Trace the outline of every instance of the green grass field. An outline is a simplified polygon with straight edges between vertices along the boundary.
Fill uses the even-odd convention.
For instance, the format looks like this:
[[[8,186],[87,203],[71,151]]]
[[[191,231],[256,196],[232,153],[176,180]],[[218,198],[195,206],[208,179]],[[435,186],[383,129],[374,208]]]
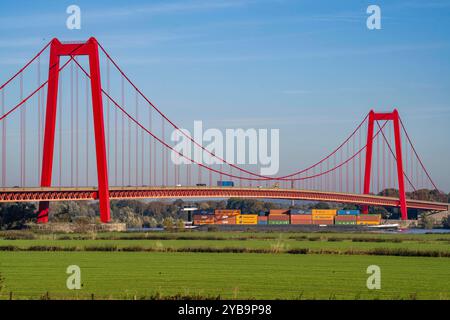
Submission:
[[[450,237],[446,235],[419,235],[315,234],[228,233],[189,232],[191,233],[109,234],[87,235],[35,235],[36,239],[5,240],[9,235],[0,234],[0,247],[13,246],[21,251],[0,251],[0,274],[3,279],[3,288],[0,294],[0,299],[8,299],[11,291],[14,299],[39,299],[47,294],[52,299],[88,299],[92,297],[106,299],[132,299],[167,298],[178,295],[197,298],[214,297],[237,299],[443,299],[450,299],[450,258],[385,256],[360,254],[287,254],[284,250],[292,248],[347,250],[353,248],[361,251],[379,248],[411,249],[421,251],[436,250],[448,253]],[[270,250],[264,254],[244,253],[172,252],[162,250],[166,248],[201,248],[261,248]],[[66,285],[66,268],[70,265],[80,265],[83,286],[81,290],[67,290]],[[366,285],[367,276],[366,270],[369,265],[378,265],[381,269],[381,290],[367,290]],[[159,248],[162,252],[82,251],[90,247],[98,248],[103,246],[121,248]],[[27,251],[33,246],[50,246],[64,248],[77,247],[79,251]],[[272,248],[278,248],[277,253],[270,253]]]
[[[0,246],[7,246],[12,245],[24,250],[33,246],[53,246],[65,248],[75,247],[81,250],[92,247],[115,247],[120,248],[135,247],[163,249],[178,248],[234,248],[267,249],[277,248],[280,250],[299,249],[303,248],[316,249],[347,250],[367,250],[380,248],[403,249],[417,250],[419,251],[436,250],[450,253],[450,243],[445,241],[414,241],[390,242],[354,242],[350,240],[330,241],[325,239],[312,241],[308,240],[298,240],[279,238],[273,239],[259,239],[237,240],[233,239],[227,240],[106,240],[102,239],[94,240],[0,240]]]

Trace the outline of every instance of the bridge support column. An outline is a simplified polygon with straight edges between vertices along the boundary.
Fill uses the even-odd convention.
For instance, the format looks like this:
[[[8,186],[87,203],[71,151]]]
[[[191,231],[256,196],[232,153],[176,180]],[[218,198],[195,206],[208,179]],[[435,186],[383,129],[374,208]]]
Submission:
[[[98,50],[98,44],[95,38],[90,38],[86,43],[69,43],[65,44],[56,39],[52,40],[50,51],[49,80],[48,87],[44,140],[43,159],[42,166],[41,187],[51,187],[52,173],[57,106],[59,72],[60,56],[72,56],[84,55],[89,57],[89,61],[91,84],[94,127],[96,150],[96,156],[98,180],[98,195],[101,221],[105,223],[110,221],[109,185],[108,180],[106,149],[101,86],[99,61]],[[48,222],[49,201],[43,201],[39,203],[38,223],[44,223]]]
[[[406,197],[404,179],[403,163],[402,154],[399,115],[396,108],[392,113],[376,113],[372,110],[370,111],[368,121],[368,129],[366,149],[365,174],[364,179],[364,194],[370,194],[372,161],[373,145],[374,131],[374,121],[392,121],[394,126],[395,150],[395,158],[397,166],[397,174],[399,189],[399,205],[401,212],[401,216],[402,220],[408,220],[407,213]],[[362,209],[363,213],[368,214],[368,206],[363,206]]]

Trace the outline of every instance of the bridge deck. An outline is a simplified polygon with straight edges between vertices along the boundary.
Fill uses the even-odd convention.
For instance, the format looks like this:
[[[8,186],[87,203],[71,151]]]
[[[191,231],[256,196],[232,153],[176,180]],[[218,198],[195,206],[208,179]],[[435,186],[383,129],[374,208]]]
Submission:
[[[146,198],[150,199],[161,198],[226,198],[235,197],[277,199],[302,200],[334,202],[376,206],[383,206],[398,207],[400,202],[398,198],[356,194],[294,189],[270,188],[230,187],[144,187],[110,187],[110,199],[129,199]],[[83,200],[94,200],[98,199],[97,187],[55,187],[45,188],[37,187],[35,188],[0,188],[0,202],[48,201]],[[441,211],[449,210],[449,203],[442,203],[408,199],[406,205],[410,208]]]

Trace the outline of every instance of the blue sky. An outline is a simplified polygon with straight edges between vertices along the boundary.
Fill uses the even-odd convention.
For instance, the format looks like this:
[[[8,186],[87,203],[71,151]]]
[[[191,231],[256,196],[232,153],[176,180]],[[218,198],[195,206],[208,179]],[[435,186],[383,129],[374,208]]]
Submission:
[[[189,128],[195,120],[203,120],[206,127],[280,128],[282,174],[304,166],[320,158],[343,140],[371,108],[382,111],[397,107],[425,163],[440,188],[450,191],[450,145],[448,139],[450,116],[450,1],[423,1],[404,0],[392,1],[331,1],[249,0],[172,1],[9,1],[0,3],[0,82],[6,79],[54,36],[64,40],[81,40],[94,36],[104,45],[137,84],[175,122]],[[382,12],[382,30],[369,31],[366,27],[366,7],[371,4],[380,5]],[[79,5],[82,11],[82,30],[69,30],[65,27],[66,9],[69,4]]]

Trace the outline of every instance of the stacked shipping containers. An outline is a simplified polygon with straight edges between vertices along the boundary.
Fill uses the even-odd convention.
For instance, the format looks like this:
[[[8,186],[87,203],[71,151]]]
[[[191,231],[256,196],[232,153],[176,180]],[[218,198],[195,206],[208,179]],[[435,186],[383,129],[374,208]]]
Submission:
[[[335,218],[337,212],[336,209],[313,209],[312,212],[312,223],[316,225],[333,225],[334,223],[334,216]]]
[[[268,217],[266,216],[258,216],[258,224],[261,225],[267,225],[268,223]]]
[[[271,209],[267,217],[263,211],[258,214],[241,214],[241,210],[229,209],[218,209],[213,212],[211,211],[202,210],[193,216],[195,225],[214,224],[235,224],[254,225],[258,224],[263,225],[285,225],[289,224],[306,225],[314,224],[317,225],[379,225],[381,222],[381,215],[377,214],[367,214],[361,215],[359,210],[314,209],[312,211],[296,209],[289,210],[287,209]]]
[[[357,217],[360,213],[360,211],[358,210],[339,210],[337,211],[337,215],[335,218],[335,225],[356,225],[357,223]]]
[[[311,211],[302,210],[298,209],[291,209],[290,212],[290,223],[293,224],[308,225],[312,224],[312,218]]]
[[[215,223],[218,224],[236,224],[236,217],[240,215],[240,210],[228,209],[216,209],[214,213],[215,217]]]
[[[270,210],[268,218],[268,224],[271,225],[282,225],[289,224],[290,222],[289,210],[285,209],[272,209],[274,210]]]
[[[355,215],[339,215],[335,217],[335,225],[356,225],[357,221],[357,216]]]

